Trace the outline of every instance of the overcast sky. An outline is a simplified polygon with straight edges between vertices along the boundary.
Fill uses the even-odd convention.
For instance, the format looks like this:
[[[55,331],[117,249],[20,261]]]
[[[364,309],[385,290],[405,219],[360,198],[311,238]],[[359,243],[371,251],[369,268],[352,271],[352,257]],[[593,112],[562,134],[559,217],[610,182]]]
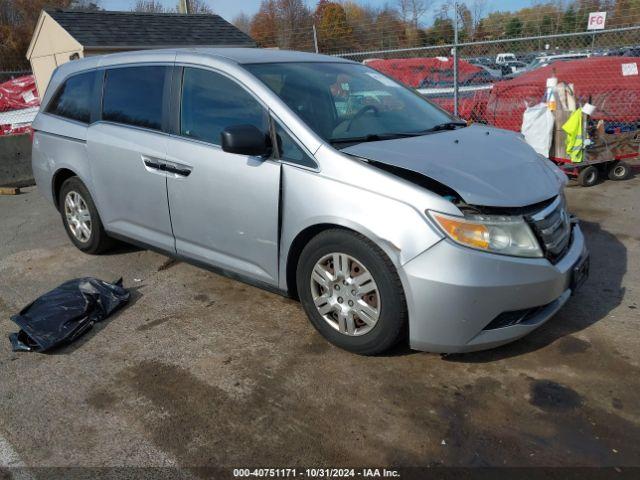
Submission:
[[[204,0],[210,5],[214,11],[226,19],[231,20],[242,11],[251,15],[258,11],[261,0]],[[531,4],[531,0],[486,0],[487,11],[506,10],[517,10]],[[100,0],[101,6],[108,10],[129,10],[135,4],[135,0]],[[397,0],[363,0],[358,3],[379,7],[389,4],[393,6],[397,4]],[[426,24],[431,24],[435,8],[424,16],[422,22]],[[173,7],[177,4],[177,0],[161,0],[167,7]],[[317,4],[317,0],[305,0],[306,4],[312,8]],[[438,6],[443,2],[440,0],[427,0],[427,2]]]

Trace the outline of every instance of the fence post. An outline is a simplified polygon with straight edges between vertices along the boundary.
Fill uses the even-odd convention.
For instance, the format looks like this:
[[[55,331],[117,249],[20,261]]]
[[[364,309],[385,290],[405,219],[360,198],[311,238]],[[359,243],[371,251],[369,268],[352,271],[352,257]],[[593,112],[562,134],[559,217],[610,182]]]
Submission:
[[[313,36],[315,51],[315,53],[319,53],[318,43],[316,25],[315,27],[315,23],[312,24],[313,32]]]
[[[458,45],[459,41],[458,36],[458,5],[457,1],[454,1],[454,19],[453,23],[454,31],[454,45],[452,50],[454,63],[453,67],[454,81],[454,116],[458,116],[458,98],[459,94],[458,85]]]

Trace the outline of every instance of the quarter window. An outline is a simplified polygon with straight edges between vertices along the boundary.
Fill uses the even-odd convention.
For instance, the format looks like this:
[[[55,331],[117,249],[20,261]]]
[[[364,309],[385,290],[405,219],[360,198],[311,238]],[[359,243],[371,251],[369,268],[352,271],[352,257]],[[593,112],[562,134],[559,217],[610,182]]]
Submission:
[[[107,70],[105,80],[102,116],[103,120],[157,130],[162,130],[162,117],[163,95],[166,79],[166,66],[142,66],[140,67],[130,67]]]
[[[265,110],[258,101],[239,85],[226,77],[210,71],[194,68],[185,68],[183,78],[180,131],[183,136],[219,145],[221,133],[225,128],[235,125],[252,125],[264,132],[268,131],[267,116]]]
[[[47,111],[55,115],[85,123],[90,123],[90,118],[92,95],[96,72],[92,71],[86,73],[78,74],[71,77],[66,81],[57,93],[50,105]]]
[[[293,139],[284,129],[279,123],[275,122],[275,130],[278,146],[279,157],[284,160],[293,163],[312,168],[316,168],[317,166],[315,162]]]

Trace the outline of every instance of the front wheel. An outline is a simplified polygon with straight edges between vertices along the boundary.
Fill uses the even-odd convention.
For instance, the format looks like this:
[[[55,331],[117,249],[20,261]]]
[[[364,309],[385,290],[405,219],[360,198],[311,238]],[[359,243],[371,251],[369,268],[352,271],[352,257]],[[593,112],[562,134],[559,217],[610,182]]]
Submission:
[[[369,355],[380,353],[392,347],[402,339],[406,330],[407,316],[406,302],[401,283],[394,266],[383,251],[363,236],[346,230],[335,229],[322,232],[311,240],[302,251],[297,270],[297,289],[303,307],[312,324],[330,342],[344,349],[358,354]]]

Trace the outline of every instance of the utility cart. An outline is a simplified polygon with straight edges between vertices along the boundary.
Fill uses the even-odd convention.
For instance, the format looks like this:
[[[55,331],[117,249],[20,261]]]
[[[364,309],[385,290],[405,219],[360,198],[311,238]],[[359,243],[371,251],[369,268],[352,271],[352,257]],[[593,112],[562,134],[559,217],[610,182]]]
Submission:
[[[626,124],[619,126],[600,120],[593,119],[584,113],[582,115],[584,141],[583,146],[583,158],[581,162],[573,162],[566,154],[566,140],[567,136],[562,127],[576,108],[576,102],[572,85],[559,84],[554,93],[559,97],[558,108],[553,112],[555,119],[553,137],[549,158],[565,172],[569,178],[574,179],[582,186],[589,187],[606,178],[618,181],[627,179],[632,175],[631,167],[626,161],[640,156],[640,124]]]

